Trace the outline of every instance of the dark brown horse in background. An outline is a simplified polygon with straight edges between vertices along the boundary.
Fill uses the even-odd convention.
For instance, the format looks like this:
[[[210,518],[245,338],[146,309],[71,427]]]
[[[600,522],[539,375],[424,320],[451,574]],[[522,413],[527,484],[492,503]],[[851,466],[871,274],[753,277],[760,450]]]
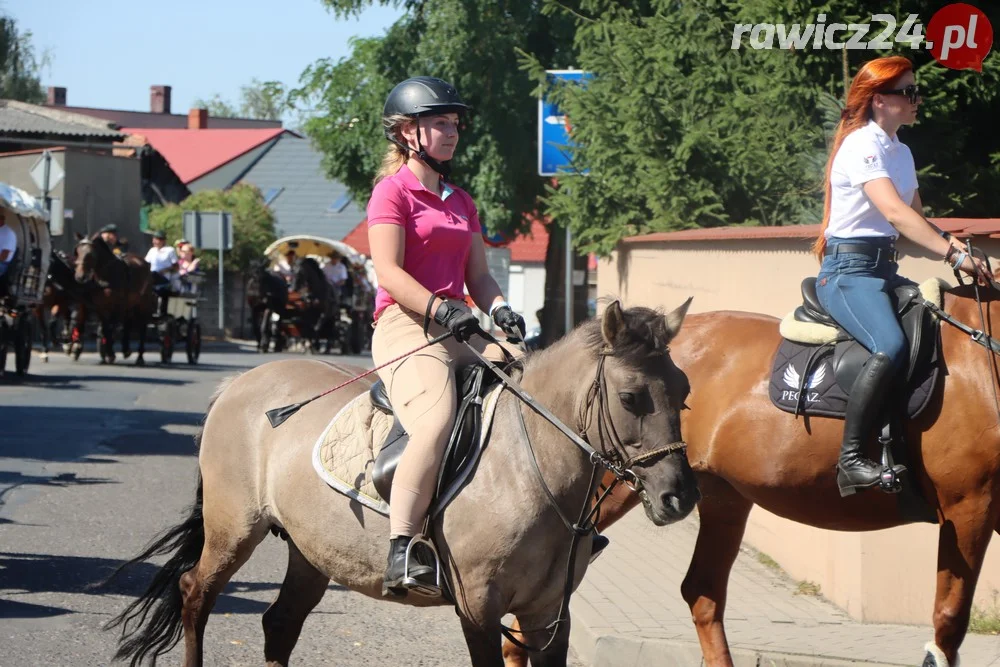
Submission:
[[[152,288],[152,278],[149,264],[143,259],[131,253],[127,253],[120,258],[115,255],[98,233],[91,238],[79,240],[76,247],[75,280],[82,284],[94,279],[98,287],[90,293],[89,302],[100,323],[100,347],[101,363],[112,363],[116,360],[113,348],[113,337],[115,326],[121,324],[123,355],[127,359],[130,355],[130,334],[133,328],[138,329],[139,345],[136,365],[145,365],[144,356],[147,327],[156,312],[157,300]]]
[[[733,666],[724,627],[724,615],[729,575],[738,553],[750,511],[754,504],[787,519],[825,529],[845,531],[873,531],[905,524],[896,496],[871,491],[840,499],[835,471],[843,429],[842,420],[810,417],[810,434],[801,420],[772,406],[767,392],[771,363],[781,339],[775,317],[741,312],[717,312],[687,316],[682,332],[671,345],[671,355],[688,376],[692,390],[682,422],[690,463],[698,475],[703,498],[699,506],[700,528],[690,566],[680,591],[689,605],[706,665],[713,667]],[[940,323],[944,375],[928,407],[905,427],[910,468],[903,483],[916,484],[936,513],[939,529],[937,588],[933,615],[934,635],[924,666],[954,667],[967,630],[977,581],[993,531],[1000,533],[1000,419],[993,395],[998,383],[984,348],[947,323]],[[960,287],[945,293],[945,311],[972,328],[992,332],[992,322],[1000,317],[1000,291],[981,289],[986,323],[982,324],[972,287]],[[619,490],[615,502],[602,506],[600,528],[610,525],[639,502],[627,489]],[[526,654],[509,643],[503,648],[508,667],[527,665]]]
[[[52,345],[61,343],[68,354],[75,354],[77,359],[82,348],[82,332],[87,313],[86,303],[90,290],[96,287],[94,283],[80,285],[75,279],[73,262],[60,251],[53,251],[50,261],[47,281],[43,294],[42,303],[35,307],[34,312],[41,334],[43,349],[42,359],[46,362]],[[79,342],[74,346],[74,340]]]

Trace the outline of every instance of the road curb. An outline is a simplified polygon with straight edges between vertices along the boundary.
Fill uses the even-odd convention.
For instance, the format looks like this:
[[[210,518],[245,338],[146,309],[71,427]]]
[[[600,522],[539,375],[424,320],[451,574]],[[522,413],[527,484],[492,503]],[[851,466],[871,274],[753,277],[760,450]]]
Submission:
[[[592,629],[578,617],[574,617],[571,626],[571,644],[577,655],[590,667],[699,667],[703,664],[701,651],[697,641],[637,638],[618,635],[604,629]],[[839,658],[733,648],[732,655],[734,667],[857,667],[864,664],[873,667],[899,667],[911,663],[902,661],[893,663],[846,660]]]

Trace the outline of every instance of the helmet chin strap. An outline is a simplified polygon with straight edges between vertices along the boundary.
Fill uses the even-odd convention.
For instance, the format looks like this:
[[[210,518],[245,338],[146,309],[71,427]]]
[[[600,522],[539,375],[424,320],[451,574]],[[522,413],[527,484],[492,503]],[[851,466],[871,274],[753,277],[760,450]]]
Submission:
[[[418,121],[417,126],[417,138],[418,148],[416,151],[411,147],[393,138],[392,142],[399,146],[409,153],[413,152],[418,158],[429,166],[442,177],[446,179],[450,176],[451,170],[451,165],[450,160],[442,162],[435,159],[430,156],[422,144],[420,127]]]

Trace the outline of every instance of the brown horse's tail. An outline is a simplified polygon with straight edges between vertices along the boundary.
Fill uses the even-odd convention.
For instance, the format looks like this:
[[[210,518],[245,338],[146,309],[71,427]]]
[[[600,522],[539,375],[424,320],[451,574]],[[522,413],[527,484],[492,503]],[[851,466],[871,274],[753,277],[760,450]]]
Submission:
[[[203,504],[203,483],[199,473],[196,498],[187,518],[183,522],[160,535],[140,554],[117,569],[108,580],[113,579],[130,566],[145,562],[154,556],[174,554],[156,574],[146,591],[121,613],[106,624],[104,629],[109,630],[121,626],[122,632],[114,660],[129,659],[131,667],[141,664],[145,657],[152,654],[152,665],[158,656],[170,650],[181,639],[182,625],[182,600],[179,582],[182,575],[196,565],[201,555],[205,540],[202,510]]]

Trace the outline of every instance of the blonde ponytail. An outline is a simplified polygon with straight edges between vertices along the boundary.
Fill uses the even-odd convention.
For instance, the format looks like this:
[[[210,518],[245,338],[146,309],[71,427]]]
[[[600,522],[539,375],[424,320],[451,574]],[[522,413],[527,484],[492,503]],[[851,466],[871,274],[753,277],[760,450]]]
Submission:
[[[382,180],[397,173],[402,166],[407,162],[409,156],[407,151],[397,144],[390,142],[384,155],[380,166],[374,178],[373,185],[377,184]],[[395,136],[400,142],[404,142],[401,133],[402,126],[409,122],[413,122],[412,117],[396,114],[383,119],[384,130],[388,135]]]

